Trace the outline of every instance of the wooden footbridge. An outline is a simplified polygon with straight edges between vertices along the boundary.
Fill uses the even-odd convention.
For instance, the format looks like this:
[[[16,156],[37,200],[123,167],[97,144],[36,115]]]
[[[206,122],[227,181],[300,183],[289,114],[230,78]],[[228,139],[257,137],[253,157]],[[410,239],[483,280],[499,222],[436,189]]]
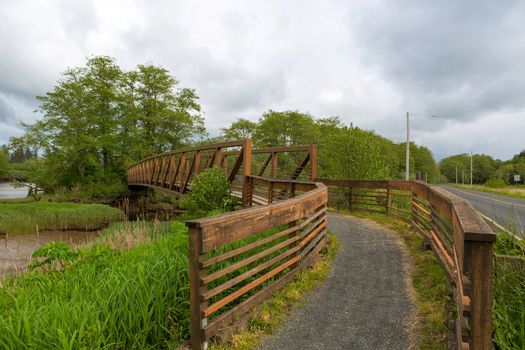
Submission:
[[[151,156],[133,165],[128,169],[128,182],[130,186],[145,186],[163,190],[178,196],[186,194],[193,178],[205,169],[215,167],[223,168],[231,184],[232,194],[240,198],[244,209],[220,215],[187,222],[189,229],[189,248],[191,339],[193,349],[204,349],[211,338],[219,336],[233,323],[243,319],[254,308],[290,281],[297,272],[311,265],[327,242],[327,208],[364,210],[383,213],[407,222],[420,232],[444,269],[449,281],[456,311],[450,325],[455,340],[449,344],[451,348],[466,350],[492,349],[492,277],[494,233],[467,202],[444,190],[416,181],[381,181],[321,179],[317,175],[317,146],[313,145],[252,149],[251,139],[194,147]]]

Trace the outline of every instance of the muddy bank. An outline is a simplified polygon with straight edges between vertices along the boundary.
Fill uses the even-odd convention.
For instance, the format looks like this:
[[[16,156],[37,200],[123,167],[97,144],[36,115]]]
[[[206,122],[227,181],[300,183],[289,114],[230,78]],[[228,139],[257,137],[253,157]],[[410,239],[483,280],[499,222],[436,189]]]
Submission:
[[[80,244],[94,240],[99,235],[98,231],[56,231],[52,232],[41,232],[38,237],[33,234],[10,236],[0,236],[0,279],[5,278],[8,274],[25,271],[28,265],[31,261],[31,256],[34,251],[46,243],[53,241],[63,241],[72,244]]]

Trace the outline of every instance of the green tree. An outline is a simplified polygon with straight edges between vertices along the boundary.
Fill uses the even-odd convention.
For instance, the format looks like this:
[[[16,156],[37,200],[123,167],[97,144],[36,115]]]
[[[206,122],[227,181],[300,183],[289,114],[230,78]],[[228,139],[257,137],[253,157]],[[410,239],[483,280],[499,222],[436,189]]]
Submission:
[[[320,147],[322,150],[319,161],[321,177],[325,177],[352,179],[384,179],[389,177],[389,169],[382,151],[384,146],[381,139],[377,135],[372,132],[353,127],[347,127],[335,128],[329,135],[324,135]]]
[[[311,115],[295,111],[287,111],[279,112],[271,110],[265,112],[259,120],[253,136],[254,144],[259,147],[269,147],[294,145],[316,143],[319,141],[320,132],[316,125],[315,119]]]
[[[257,126],[257,123],[244,119],[240,118],[234,122],[227,128],[221,128],[222,135],[224,140],[231,141],[252,138]]]
[[[2,177],[6,175],[8,171],[8,156],[6,152],[4,150],[0,150],[0,177]]]
[[[164,68],[151,65],[139,65],[136,70],[128,72],[122,70],[110,56],[96,56],[88,59],[85,66],[69,69],[63,73],[53,90],[38,98],[41,103],[39,110],[44,117],[32,125],[24,125],[27,134],[19,138],[11,138],[12,146],[21,145],[41,150],[45,156],[45,169],[49,176],[42,177],[46,183],[41,184],[49,191],[62,186],[71,187],[77,184],[86,184],[124,181],[127,164],[149,155],[176,148],[191,141],[192,137],[204,131],[197,94],[191,89],[177,89],[177,80]]]

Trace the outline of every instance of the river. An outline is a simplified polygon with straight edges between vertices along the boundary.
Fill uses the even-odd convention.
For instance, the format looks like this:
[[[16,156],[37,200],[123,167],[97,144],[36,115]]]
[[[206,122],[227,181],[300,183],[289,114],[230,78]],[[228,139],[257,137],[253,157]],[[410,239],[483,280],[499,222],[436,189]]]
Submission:
[[[28,193],[28,189],[26,187],[16,188],[11,184],[9,183],[0,183],[0,199],[22,198],[26,197]]]
[[[34,251],[44,244],[53,241],[64,241],[76,245],[91,241],[98,235],[98,232],[70,231],[57,231],[53,232],[41,232],[37,237],[34,233],[28,234],[8,236],[0,234],[0,280],[10,273],[15,272],[23,272],[31,261],[31,256]],[[4,199],[23,198],[27,196],[27,187],[15,188],[11,183],[0,183],[0,199]]]

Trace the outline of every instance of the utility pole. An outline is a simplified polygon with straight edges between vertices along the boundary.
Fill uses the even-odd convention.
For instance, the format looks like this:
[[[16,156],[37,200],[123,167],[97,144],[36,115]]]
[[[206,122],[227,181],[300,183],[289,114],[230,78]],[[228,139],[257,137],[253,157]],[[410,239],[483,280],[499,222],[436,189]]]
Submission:
[[[470,186],[472,189],[473,183],[473,157],[472,152],[471,150],[470,157]]]
[[[462,166],[462,185],[464,185],[464,169]]]
[[[457,165],[456,163],[455,170],[455,181],[457,185],[458,183],[458,172]]]
[[[406,144],[406,174],[405,179],[407,182],[410,178],[409,175],[410,151],[410,147],[409,126],[409,112],[407,112],[406,115],[406,126],[407,132],[406,137],[407,135]]]

